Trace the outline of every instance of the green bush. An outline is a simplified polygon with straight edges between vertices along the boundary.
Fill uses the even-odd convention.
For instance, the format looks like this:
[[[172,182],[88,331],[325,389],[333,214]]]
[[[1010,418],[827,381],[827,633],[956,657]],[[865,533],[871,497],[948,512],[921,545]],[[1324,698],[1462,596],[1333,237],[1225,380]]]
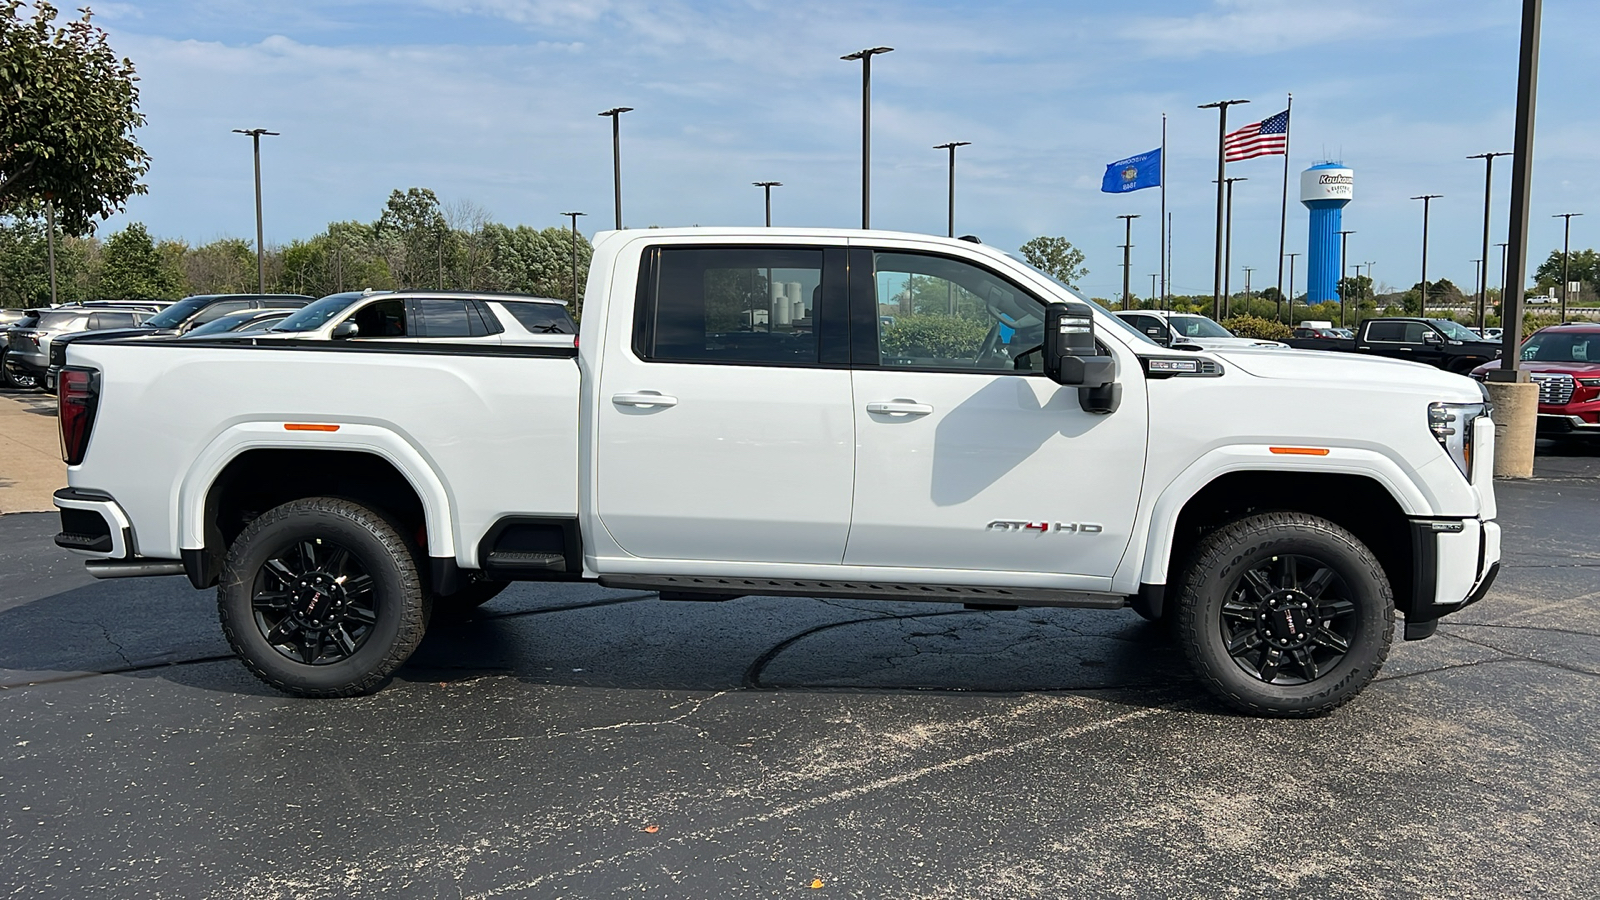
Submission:
[[[880,344],[883,355],[919,358],[958,359],[976,358],[989,329],[984,322],[972,319],[935,314],[897,316],[893,325],[885,326],[881,332]]]
[[[1279,322],[1248,315],[1240,315],[1221,321],[1221,325],[1239,337],[1266,340],[1282,340],[1291,338],[1293,333],[1291,328]]]

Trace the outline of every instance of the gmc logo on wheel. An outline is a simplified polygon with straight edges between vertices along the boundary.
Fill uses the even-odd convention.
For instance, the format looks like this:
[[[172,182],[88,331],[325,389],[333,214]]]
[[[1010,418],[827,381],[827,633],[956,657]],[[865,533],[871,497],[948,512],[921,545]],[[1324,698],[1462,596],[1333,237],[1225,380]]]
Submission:
[[[1097,534],[1103,532],[1103,525],[1091,523],[1069,523],[1041,521],[1007,520],[993,520],[986,526],[986,530],[1008,532],[1060,533]]]

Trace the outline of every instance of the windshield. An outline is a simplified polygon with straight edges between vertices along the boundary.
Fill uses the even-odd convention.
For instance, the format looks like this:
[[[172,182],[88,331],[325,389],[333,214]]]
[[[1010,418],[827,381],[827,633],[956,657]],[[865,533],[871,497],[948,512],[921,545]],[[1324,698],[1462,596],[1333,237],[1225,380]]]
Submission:
[[[1142,343],[1159,348],[1160,345],[1129,322],[1116,315],[1111,314],[1109,310],[1100,303],[1091,300],[1087,302],[1108,314],[1097,319],[1097,323],[1108,320],[1115,324],[1122,332],[1135,338]],[[1081,299],[1073,289],[1065,285],[1059,280],[1023,259],[1017,257],[1008,253],[1007,257],[1013,261],[1026,267],[1059,286],[1076,299]]]
[[[1190,338],[1231,338],[1236,336],[1210,319],[1199,315],[1178,314],[1170,316],[1168,320],[1176,333],[1180,336]]]
[[[179,301],[146,321],[145,325],[160,329],[176,329],[185,322],[209,304],[213,298],[207,297],[196,297]]]
[[[1522,360],[1558,362],[1600,362],[1600,332],[1540,332],[1529,337],[1522,346],[1521,355]]]
[[[1479,341],[1484,340],[1479,335],[1452,320],[1444,320],[1434,319],[1430,322],[1452,339],[1467,341]]]
[[[249,310],[227,315],[194,328],[187,333],[189,336],[217,334],[230,332],[244,324],[262,318],[259,327],[264,328],[271,324],[275,319],[268,317],[262,317],[262,310]]]
[[[327,296],[304,307],[267,330],[274,332],[306,332],[318,329],[365,295],[361,292],[346,292]]]

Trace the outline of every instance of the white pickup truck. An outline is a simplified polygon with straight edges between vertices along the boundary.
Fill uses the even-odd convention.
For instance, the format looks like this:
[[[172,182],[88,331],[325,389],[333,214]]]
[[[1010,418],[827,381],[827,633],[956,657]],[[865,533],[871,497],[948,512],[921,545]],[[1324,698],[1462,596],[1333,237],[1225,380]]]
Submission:
[[[344,696],[375,690],[411,654],[433,615],[482,603],[512,580],[589,581],[705,601],[747,595],[923,600],[995,608],[1041,605],[1134,609],[1150,619],[1170,618],[1199,678],[1224,701],[1257,715],[1302,716],[1326,712],[1361,692],[1387,657],[1398,609],[1407,640],[1428,637],[1439,618],[1483,597],[1498,571],[1500,548],[1492,480],[1493,424],[1479,384],[1420,364],[1287,350],[1170,352],[1023,263],[973,241],[874,231],[692,228],[611,232],[597,236],[577,348],[240,339],[73,343],[58,392],[70,487],[57,493],[62,546],[85,553],[96,576],[186,574],[197,589],[217,586],[222,627],[244,664],[274,687],[302,696]]]

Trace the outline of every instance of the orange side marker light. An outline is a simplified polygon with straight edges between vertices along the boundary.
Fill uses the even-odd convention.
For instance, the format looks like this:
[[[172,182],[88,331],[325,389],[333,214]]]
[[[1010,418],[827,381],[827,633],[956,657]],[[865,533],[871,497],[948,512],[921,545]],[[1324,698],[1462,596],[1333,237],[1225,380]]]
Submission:
[[[339,430],[341,426],[334,424],[302,423],[285,423],[284,428],[289,431],[331,432],[335,432]]]
[[[1329,455],[1330,450],[1326,448],[1300,447],[1269,447],[1270,452],[1274,454],[1292,455],[1325,456]]]

